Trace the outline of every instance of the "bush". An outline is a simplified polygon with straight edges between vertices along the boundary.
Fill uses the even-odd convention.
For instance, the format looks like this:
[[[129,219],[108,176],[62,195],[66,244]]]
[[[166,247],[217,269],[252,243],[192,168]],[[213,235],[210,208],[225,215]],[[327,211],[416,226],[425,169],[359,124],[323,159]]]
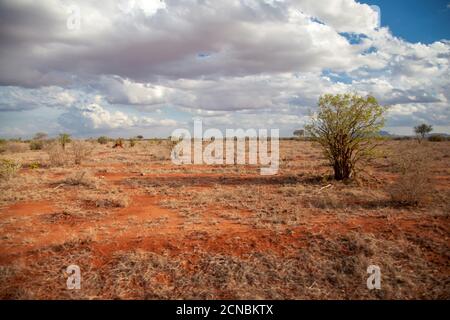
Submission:
[[[74,162],[74,163],[79,165],[80,164],[91,154],[93,150],[93,146],[89,143],[84,141],[74,141],[72,144],[72,151]]]
[[[1,159],[0,162],[0,178],[4,180],[8,180],[10,179],[17,174],[18,170],[21,168],[21,164],[12,160],[6,159]]]
[[[116,139],[114,144],[113,147],[114,148],[119,148],[117,147],[123,148],[123,139],[121,138],[117,138],[119,139]]]
[[[134,139],[130,139],[129,141],[130,147],[134,147],[136,144],[136,140]]]
[[[372,96],[362,97],[355,94],[333,95],[327,94],[320,97],[318,104],[319,111],[316,115],[312,117],[312,122],[305,127],[307,133],[316,141],[321,145],[327,158],[334,170],[334,178],[337,180],[344,180],[353,177],[355,172],[356,167],[360,161],[369,159],[373,154],[373,150],[377,145],[373,143],[384,123],[383,116],[385,109],[379,105],[376,99]]]
[[[63,149],[65,150],[66,145],[71,142],[71,140],[70,135],[66,133],[63,133],[59,135],[58,140]]]
[[[102,136],[98,138],[97,141],[98,143],[103,144],[107,144],[109,139],[105,136]]]
[[[446,141],[446,138],[444,136],[440,135],[433,135],[428,138],[428,141],[433,142],[439,142]]]
[[[59,181],[64,184],[74,186],[85,186],[91,188],[97,188],[98,186],[98,180],[94,177],[93,177],[89,171],[78,171],[80,172],[75,172],[62,181]]]
[[[66,152],[58,142],[54,142],[49,144],[44,148],[44,149],[47,154],[48,154],[49,158],[49,162],[51,166],[63,166],[67,163],[68,159]]]
[[[392,200],[396,203],[403,205],[416,206],[424,203],[429,195],[431,194],[433,187],[430,177],[430,167],[429,154],[425,148],[417,148],[417,145],[409,145],[398,151],[398,153],[394,158],[394,167],[399,174],[399,176],[396,182],[390,186],[390,193]]]
[[[30,150],[42,150],[44,146],[44,141],[40,140],[32,140],[30,143]]]

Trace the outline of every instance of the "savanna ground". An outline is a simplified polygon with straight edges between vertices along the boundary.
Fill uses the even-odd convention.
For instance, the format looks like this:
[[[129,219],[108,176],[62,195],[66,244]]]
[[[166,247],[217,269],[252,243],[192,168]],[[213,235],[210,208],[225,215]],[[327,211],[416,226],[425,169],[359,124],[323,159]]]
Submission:
[[[23,164],[17,175],[0,183],[0,298],[5,299],[329,299],[450,299],[449,231],[450,185],[450,142],[387,141],[383,143],[378,159],[368,163],[353,182],[336,182],[331,179],[331,171],[319,148],[309,141],[284,140],[280,142],[280,169],[276,176],[261,176],[258,166],[243,165],[239,166],[173,165],[169,155],[171,144],[165,140],[138,141],[137,146],[113,149],[111,143],[103,145],[93,142],[93,153],[78,166],[68,160],[61,166],[52,165],[46,152],[25,150],[1,154],[0,158],[17,161]],[[405,205],[392,199],[393,186],[402,178],[395,157],[419,150],[425,156],[430,180],[425,188],[419,205]],[[67,290],[65,268],[73,263],[81,267],[81,290]],[[368,265],[381,266],[381,290],[368,290],[366,286]],[[67,153],[72,151],[69,143]]]

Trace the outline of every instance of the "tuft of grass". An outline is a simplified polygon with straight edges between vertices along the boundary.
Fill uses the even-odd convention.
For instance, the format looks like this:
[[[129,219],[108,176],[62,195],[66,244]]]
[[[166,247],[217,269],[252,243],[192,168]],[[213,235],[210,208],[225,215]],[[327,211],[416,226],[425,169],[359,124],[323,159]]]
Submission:
[[[62,184],[74,186],[85,186],[91,188],[97,188],[98,182],[96,178],[91,175],[88,171],[79,171],[72,174],[62,181],[61,182]]]
[[[87,203],[92,204],[96,207],[99,208],[123,208],[128,207],[129,203],[129,200],[127,196],[123,194],[118,194],[111,192],[107,193],[109,194],[103,195],[87,195],[84,199]]]

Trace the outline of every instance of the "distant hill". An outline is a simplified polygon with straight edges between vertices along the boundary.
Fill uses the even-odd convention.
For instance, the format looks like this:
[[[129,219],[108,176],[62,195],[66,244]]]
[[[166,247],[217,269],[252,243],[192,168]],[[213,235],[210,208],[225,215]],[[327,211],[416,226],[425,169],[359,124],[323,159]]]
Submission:
[[[379,131],[379,135],[381,136],[388,137],[395,136],[393,135],[387,131],[381,131],[383,130]]]

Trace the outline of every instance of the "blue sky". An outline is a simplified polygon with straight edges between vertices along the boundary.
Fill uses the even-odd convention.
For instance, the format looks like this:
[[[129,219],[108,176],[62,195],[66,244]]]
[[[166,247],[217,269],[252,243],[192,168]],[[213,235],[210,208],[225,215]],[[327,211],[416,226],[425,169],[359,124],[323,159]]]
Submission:
[[[382,26],[388,26],[395,35],[411,42],[420,42],[428,44],[441,39],[450,39],[450,9],[449,7],[450,1],[446,0],[371,0],[359,2],[380,6],[381,11],[381,20]]]
[[[93,137],[106,134],[113,137],[137,135],[167,137],[177,128],[191,128],[193,118],[203,118],[204,128],[279,128],[282,136],[289,136],[307,123],[321,94],[355,92],[374,95],[381,104],[389,106],[385,131],[400,134],[411,134],[414,126],[423,122],[432,124],[437,132],[450,133],[450,1],[356,0],[241,0],[232,1],[126,0],[95,2],[84,0],[73,2],[66,0],[2,0],[0,4],[0,137],[30,137],[39,131],[45,131],[52,136],[65,131],[78,137]],[[368,5],[378,5],[381,11],[381,29],[378,25],[378,14]]]

